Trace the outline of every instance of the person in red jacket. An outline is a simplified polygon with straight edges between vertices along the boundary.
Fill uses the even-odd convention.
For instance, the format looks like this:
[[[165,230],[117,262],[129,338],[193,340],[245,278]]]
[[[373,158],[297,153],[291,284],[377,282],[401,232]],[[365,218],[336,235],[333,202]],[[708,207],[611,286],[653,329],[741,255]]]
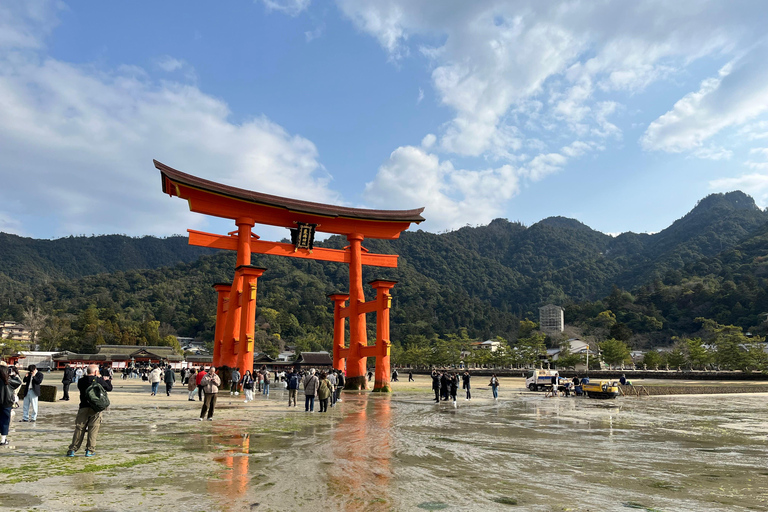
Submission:
[[[206,376],[206,372],[204,368],[200,368],[202,369],[197,373],[196,377],[196,381],[198,392],[198,400],[201,401],[203,400],[203,396],[204,392],[203,390],[202,379]]]

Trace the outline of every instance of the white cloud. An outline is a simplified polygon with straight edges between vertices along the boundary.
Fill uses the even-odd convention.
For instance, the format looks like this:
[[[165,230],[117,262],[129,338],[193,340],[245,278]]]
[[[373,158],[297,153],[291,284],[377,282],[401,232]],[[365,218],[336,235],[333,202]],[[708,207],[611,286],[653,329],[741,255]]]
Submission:
[[[440,2],[415,2],[408,0],[336,0],[342,11],[359,29],[375,37],[393,61],[408,57],[414,44],[431,61],[433,85],[440,101],[454,111],[453,117],[445,126],[440,141],[442,150],[466,156],[484,155],[499,158],[513,158],[516,150],[506,145],[518,139],[498,135],[510,126],[560,134],[567,128],[571,135],[600,138],[621,136],[620,128],[609,119],[620,106],[607,95],[618,90],[633,95],[657,81],[678,74],[696,59],[741,51],[763,36],[765,13],[759,4],[734,4],[713,0],[680,0],[673,9],[665,2],[579,1],[562,2],[477,0],[447,0]],[[526,115],[527,106],[538,101],[544,108]]]
[[[268,11],[278,11],[293,17],[297,16],[309,7],[311,0],[262,0]]]
[[[418,95],[416,103],[418,104],[423,100],[424,96],[424,92],[422,88],[419,88],[418,91]]]
[[[641,140],[643,147],[647,150],[659,150],[669,152],[680,152],[700,148],[704,142],[728,127],[741,125],[757,117],[768,110],[768,60],[768,47],[762,45],[755,48],[742,57],[731,62],[722,68],[716,77],[712,77],[703,81],[699,90],[688,94],[676,103],[672,109],[650,124]]]
[[[397,148],[380,167],[374,180],[366,184],[364,197],[368,203],[375,207],[398,208],[411,208],[417,205],[426,207],[427,222],[419,227],[433,231],[457,228],[467,224],[484,224],[504,214],[508,201],[518,194],[525,180],[536,181],[561,170],[571,158],[577,158],[595,149],[594,145],[580,141],[575,141],[561,149],[561,153],[539,154],[524,165],[517,167],[507,165],[479,170],[456,169],[450,160],[441,161],[438,155],[428,152],[436,138],[431,134],[425,137],[421,147],[406,146]]]
[[[423,148],[428,149],[435,145],[436,140],[436,136],[433,134],[427,134],[422,140],[421,144]]]
[[[108,232],[167,235],[207,222],[202,216],[189,213],[183,201],[167,199],[160,191],[159,172],[151,165],[154,158],[186,172],[247,189],[326,202],[339,202],[339,196],[329,189],[330,177],[319,163],[315,144],[286,130],[262,115],[236,124],[230,121],[227,104],[188,84],[152,80],[144,70],[132,67],[99,71],[90,66],[78,66],[47,57],[41,53],[0,52],[0,152],[3,156],[2,177],[4,188],[15,191],[16,197],[36,197],[34,201],[3,202],[2,229],[17,230],[18,218],[39,215],[41,204],[58,221],[49,234]],[[12,44],[30,46],[28,39]],[[35,34],[34,27],[27,27],[28,33]]]
[[[305,31],[305,38],[307,42],[310,42],[321,37],[324,32],[326,27],[325,23],[320,23],[311,31]]]
[[[180,60],[167,55],[157,58],[156,64],[159,68],[167,72],[172,72],[182,68],[184,66],[184,62]]]
[[[756,201],[758,205],[765,207],[768,203],[768,174],[754,173],[732,178],[723,178],[710,181],[709,185],[712,190],[727,192],[726,191],[740,190],[751,195]],[[764,168],[768,171],[768,165]]]
[[[716,161],[722,160],[726,160],[730,159],[733,155],[733,151],[720,147],[700,147],[694,150],[691,154],[695,157],[703,159],[715,160]]]
[[[376,207],[397,208],[412,208],[417,205],[426,207],[426,221],[421,227],[433,231],[456,228],[469,223],[486,223],[502,214],[506,202],[518,192],[520,187],[517,171],[509,165],[478,171],[456,170],[450,161],[441,161],[437,155],[428,153],[425,149],[405,145],[395,150],[380,168],[375,179],[366,185],[364,197],[369,204]]]

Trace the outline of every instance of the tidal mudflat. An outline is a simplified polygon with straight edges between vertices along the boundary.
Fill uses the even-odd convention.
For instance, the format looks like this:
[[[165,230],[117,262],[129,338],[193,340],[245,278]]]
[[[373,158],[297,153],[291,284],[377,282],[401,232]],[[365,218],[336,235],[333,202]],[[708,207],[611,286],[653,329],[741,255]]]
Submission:
[[[768,394],[751,394],[621,398],[610,401],[568,398],[545,399],[543,393],[526,392],[520,379],[503,379],[500,399],[494,402],[486,388],[476,385],[471,402],[433,404],[427,378],[418,376],[416,383],[395,382],[393,395],[345,393],[342,402],[325,414],[305,414],[302,407],[288,408],[286,392],[272,389],[270,396],[245,405],[240,398],[221,394],[214,422],[198,422],[199,402],[189,402],[183,389],[168,396],[149,397],[146,383],[118,380],[101,430],[95,458],[64,458],[77,406],[76,402],[42,403],[37,424],[12,423],[11,448],[0,451],[0,510],[134,510],[237,511],[300,510],[395,511],[405,510],[656,511],[737,511],[768,510]]]

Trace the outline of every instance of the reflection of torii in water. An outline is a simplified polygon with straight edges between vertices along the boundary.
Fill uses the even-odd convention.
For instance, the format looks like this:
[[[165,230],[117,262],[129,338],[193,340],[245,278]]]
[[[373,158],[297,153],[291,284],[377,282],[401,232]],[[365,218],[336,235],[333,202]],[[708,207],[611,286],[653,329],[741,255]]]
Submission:
[[[379,280],[370,283],[377,291],[376,299],[365,302],[362,280],[362,266],[397,267],[397,255],[370,254],[362,245],[364,238],[395,239],[413,223],[423,222],[422,208],[413,210],[371,210],[341,207],[279,197],[227,186],[180,172],[155,160],[154,165],[161,171],[163,192],[187,200],[191,211],[234,220],[238,230],[227,235],[218,235],[189,230],[189,244],[237,251],[237,264],[232,284],[214,284],[218,295],[217,318],[214,339],[214,366],[238,367],[243,372],[253,369],[254,332],[257,280],[266,269],[251,265],[251,253],[257,253],[345,263],[349,264],[350,287],[349,294],[334,294],[330,296],[334,303],[334,329],[333,358],[334,368],[347,371],[346,389],[366,389],[366,357],[376,356],[374,391],[389,391],[390,371],[389,309],[391,305],[390,291],[396,282]],[[292,244],[262,241],[250,229],[256,224],[282,226],[292,230]],[[315,231],[347,236],[350,245],[343,250],[314,248],[312,242]],[[377,340],[375,346],[368,346],[365,313],[377,312]],[[349,348],[345,348],[345,318],[349,318],[350,332]]]

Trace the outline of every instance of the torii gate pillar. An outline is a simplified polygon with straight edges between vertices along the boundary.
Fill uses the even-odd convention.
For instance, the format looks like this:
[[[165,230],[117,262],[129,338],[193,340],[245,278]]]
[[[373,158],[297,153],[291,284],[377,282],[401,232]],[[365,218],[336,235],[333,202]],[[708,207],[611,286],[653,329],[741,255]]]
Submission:
[[[366,389],[366,364],[367,358],[363,354],[363,348],[367,346],[367,334],[365,312],[361,307],[365,300],[362,279],[361,244],[364,236],[354,232],[346,237],[350,243],[349,250],[350,254],[349,275],[350,282],[349,305],[350,339],[348,356],[346,362],[347,374],[345,388],[350,389]]]

